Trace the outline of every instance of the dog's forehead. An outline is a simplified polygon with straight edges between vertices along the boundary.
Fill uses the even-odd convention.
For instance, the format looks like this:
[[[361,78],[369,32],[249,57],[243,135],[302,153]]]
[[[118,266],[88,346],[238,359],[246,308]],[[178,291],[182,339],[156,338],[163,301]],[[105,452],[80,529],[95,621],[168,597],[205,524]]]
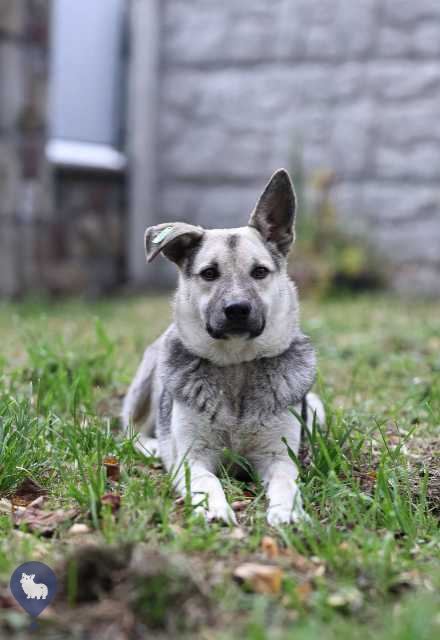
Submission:
[[[229,263],[235,256],[239,257],[240,261],[255,261],[253,260],[271,261],[271,256],[260,235],[256,230],[250,227],[238,227],[240,228],[206,230],[203,243],[197,255],[196,260],[197,264],[203,264],[212,262]]]

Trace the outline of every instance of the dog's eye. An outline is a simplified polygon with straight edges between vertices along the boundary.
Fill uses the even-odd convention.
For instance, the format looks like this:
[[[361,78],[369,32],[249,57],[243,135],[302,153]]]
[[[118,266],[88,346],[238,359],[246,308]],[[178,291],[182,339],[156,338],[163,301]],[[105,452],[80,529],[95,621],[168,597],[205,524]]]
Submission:
[[[207,281],[211,281],[216,279],[219,277],[219,273],[217,269],[213,267],[209,267],[201,271],[199,275],[205,280]]]
[[[257,266],[251,271],[251,276],[256,279],[264,279],[269,273],[269,269],[263,266]]]

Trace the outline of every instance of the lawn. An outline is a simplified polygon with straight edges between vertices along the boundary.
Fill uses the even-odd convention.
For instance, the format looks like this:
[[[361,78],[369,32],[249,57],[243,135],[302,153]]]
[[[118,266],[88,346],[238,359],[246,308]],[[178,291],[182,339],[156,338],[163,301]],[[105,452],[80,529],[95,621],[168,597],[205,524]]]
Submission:
[[[119,298],[97,303],[80,302],[4,304],[0,306],[0,627],[1,637],[96,638],[192,637],[213,640],[315,639],[427,640],[440,637],[440,302],[403,301],[389,295],[306,301],[302,307],[303,325],[319,351],[319,389],[325,401],[329,422],[324,430],[316,429],[301,450],[303,494],[311,522],[298,528],[270,529],[264,519],[265,500],[258,478],[243,484],[222,473],[227,495],[237,512],[239,527],[208,526],[192,513],[191,505],[175,497],[170,479],[156,459],[143,457],[117,429],[120,402],[145,346],[168,325],[170,314],[167,298]],[[19,564],[36,559],[53,567],[58,579],[58,594],[39,619],[39,631],[29,630],[30,617],[14,604],[9,591],[9,579]],[[242,563],[257,564],[257,577],[238,580]],[[261,578],[261,564],[269,567]]]

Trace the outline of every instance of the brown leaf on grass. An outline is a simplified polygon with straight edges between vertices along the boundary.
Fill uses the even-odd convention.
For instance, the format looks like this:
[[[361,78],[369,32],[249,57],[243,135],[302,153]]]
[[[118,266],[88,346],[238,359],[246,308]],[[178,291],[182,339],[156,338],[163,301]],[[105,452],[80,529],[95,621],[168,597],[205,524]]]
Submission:
[[[104,505],[109,505],[113,514],[117,512],[119,510],[121,502],[121,496],[118,494],[108,493],[104,495],[103,495],[101,499],[101,504]]]
[[[113,456],[109,456],[103,459],[103,463],[106,469],[106,474],[107,480],[115,482],[119,481],[120,477],[120,466],[118,460]]]
[[[26,505],[30,503],[40,496],[48,494],[48,491],[37,483],[31,478],[27,476],[11,496],[11,501],[15,504],[21,505]]]
[[[29,501],[24,498],[22,498],[19,496],[11,496],[11,503],[10,501],[12,511],[15,511],[20,508],[25,508],[30,504]]]
[[[281,588],[281,583],[283,575],[283,571],[280,567],[255,563],[244,563],[236,568],[233,574],[234,579],[239,583],[244,585],[252,591],[259,593],[272,594],[278,594]]]
[[[276,540],[272,537],[268,536],[264,536],[261,542],[261,548],[263,553],[270,559],[276,558],[280,555],[280,551]]]
[[[18,511],[12,514],[14,525],[18,527],[26,524],[29,531],[42,534],[41,535],[49,538],[60,525],[76,517],[79,512],[76,508],[67,510],[59,509],[51,511],[45,511],[41,509],[42,501],[42,496],[32,503],[25,509]]]
[[[297,596],[300,603],[305,605],[309,601],[313,593],[313,585],[309,582],[304,582],[296,587],[295,592]]]
[[[313,573],[316,571],[316,565],[312,561],[296,552],[290,549],[286,549],[284,554],[289,560],[289,564],[297,571],[304,574]]]
[[[21,514],[28,509],[32,508],[41,509],[47,497],[42,495],[32,501],[32,502],[28,503],[24,500],[18,497],[11,500],[11,509],[13,513]]]

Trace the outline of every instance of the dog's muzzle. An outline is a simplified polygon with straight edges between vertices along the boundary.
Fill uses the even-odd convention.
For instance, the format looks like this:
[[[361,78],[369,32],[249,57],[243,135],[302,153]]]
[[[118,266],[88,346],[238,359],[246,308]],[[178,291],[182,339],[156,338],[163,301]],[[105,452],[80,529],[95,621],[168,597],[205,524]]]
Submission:
[[[225,305],[223,312],[223,316],[220,322],[213,326],[208,322],[206,326],[207,331],[212,338],[217,339],[226,339],[231,336],[246,336],[250,339],[256,338],[263,332],[265,325],[264,318],[258,319],[252,312],[252,308],[250,303],[246,301],[235,301]]]

